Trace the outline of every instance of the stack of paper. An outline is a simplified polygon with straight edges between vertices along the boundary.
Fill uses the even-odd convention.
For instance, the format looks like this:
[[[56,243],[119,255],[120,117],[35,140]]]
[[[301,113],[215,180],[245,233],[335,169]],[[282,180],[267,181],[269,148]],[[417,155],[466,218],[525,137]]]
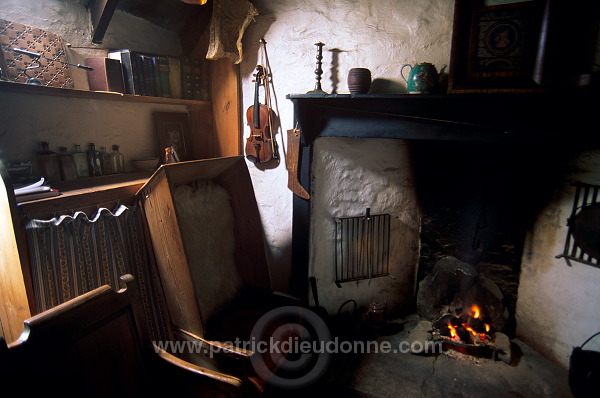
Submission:
[[[57,190],[45,185],[43,185],[45,180],[42,176],[39,181],[25,186],[13,189],[15,194],[17,203],[50,197],[57,196],[61,193]]]

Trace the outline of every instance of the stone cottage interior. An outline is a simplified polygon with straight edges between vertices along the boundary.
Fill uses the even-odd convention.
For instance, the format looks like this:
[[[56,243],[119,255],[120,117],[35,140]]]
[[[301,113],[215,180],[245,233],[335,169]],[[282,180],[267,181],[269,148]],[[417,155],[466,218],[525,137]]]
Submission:
[[[5,0],[1,2],[0,158],[3,167],[0,331],[0,370],[15,381],[32,383],[39,376],[41,390],[54,388],[61,371],[73,368],[73,389],[94,386],[99,395],[109,393],[111,384],[126,391],[194,392],[200,396],[304,396],[315,391],[350,397],[427,396],[598,396],[600,312],[598,218],[600,155],[595,112],[598,81],[600,16],[597,4],[575,9],[555,0],[335,0],[155,0]],[[305,308],[311,311],[302,330],[323,331],[331,338],[410,348],[405,352],[338,352],[307,363],[293,357],[273,359],[266,378],[252,352],[222,346],[242,330],[256,332],[261,318],[248,308],[257,303],[263,308]],[[114,145],[124,158],[124,168],[99,175],[67,177],[40,169],[44,141],[57,160],[79,146],[87,157],[91,142],[109,158]],[[151,92],[129,91],[124,48],[147,59],[177,59],[179,84]],[[186,353],[115,348],[128,361],[119,360],[105,344],[123,341],[124,329],[133,334],[127,345],[171,339],[225,352],[235,365]],[[118,65],[121,86],[94,89],[89,58]],[[21,202],[14,189],[43,177],[59,195]],[[90,313],[114,321],[130,307],[115,307],[131,289],[132,321],[117,324],[116,334],[107,329],[86,340],[101,324]],[[185,87],[185,60],[197,60],[196,91]],[[367,88],[351,87],[351,70],[369,69]],[[429,355],[414,347],[438,341],[440,351]],[[510,38],[510,52],[493,39]],[[114,268],[91,269],[114,260]],[[182,136],[170,135],[174,124]],[[191,194],[197,202],[183,202]]]

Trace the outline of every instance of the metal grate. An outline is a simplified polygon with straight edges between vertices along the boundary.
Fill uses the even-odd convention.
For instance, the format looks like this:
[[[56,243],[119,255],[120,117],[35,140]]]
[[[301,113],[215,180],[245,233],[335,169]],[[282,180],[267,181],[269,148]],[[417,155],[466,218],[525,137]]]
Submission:
[[[597,255],[593,255],[586,252],[577,242],[574,236],[573,226],[575,218],[582,210],[589,206],[599,203],[600,199],[599,194],[600,186],[592,185],[577,182],[572,184],[576,187],[576,190],[571,214],[568,220],[567,224],[569,228],[568,230],[563,253],[556,256],[556,258],[564,258],[569,266],[571,260],[600,268],[600,261]]]
[[[368,207],[365,216],[336,218],[336,249],[335,253],[336,273],[336,285],[341,288],[341,283],[369,279],[385,276],[389,276],[390,224],[390,214],[371,215]]]

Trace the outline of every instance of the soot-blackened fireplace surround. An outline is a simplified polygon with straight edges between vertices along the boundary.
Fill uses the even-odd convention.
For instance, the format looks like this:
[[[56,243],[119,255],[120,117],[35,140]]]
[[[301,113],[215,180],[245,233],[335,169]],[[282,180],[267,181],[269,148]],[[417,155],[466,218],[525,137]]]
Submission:
[[[505,255],[516,257],[512,261],[520,261],[521,239],[547,194],[552,191],[559,169],[580,150],[599,141],[587,129],[594,117],[592,111],[596,96],[589,93],[532,93],[438,94],[433,95],[385,94],[350,95],[292,94],[286,96],[294,105],[294,125],[300,133],[300,145],[297,168],[300,184],[310,192],[312,151],[315,138],[327,137],[390,138],[410,140],[413,160],[415,164],[418,195],[427,198],[422,204],[424,215],[423,222],[428,223],[428,216],[446,217],[435,198],[445,196],[426,194],[433,187],[440,188],[450,173],[463,173],[461,166],[449,167],[454,157],[470,157],[479,166],[469,171],[469,177],[461,180],[465,186],[445,186],[448,193],[460,189],[469,190],[469,178],[485,178],[490,170],[500,168],[508,180],[502,182],[513,191],[511,206],[505,206],[513,219],[518,219],[520,225],[508,227],[504,232],[513,234],[518,246]],[[292,280],[290,292],[306,299],[308,288],[310,201],[294,195],[293,203],[292,252]],[[435,257],[455,253],[441,253],[428,243],[427,228],[424,228],[418,275],[419,281],[435,263]],[[457,236],[455,246],[469,246],[474,254],[479,243],[477,236]],[[473,261],[487,261],[481,256]],[[518,182],[510,178],[519,174]],[[502,192],[503,188],[492,193]]]

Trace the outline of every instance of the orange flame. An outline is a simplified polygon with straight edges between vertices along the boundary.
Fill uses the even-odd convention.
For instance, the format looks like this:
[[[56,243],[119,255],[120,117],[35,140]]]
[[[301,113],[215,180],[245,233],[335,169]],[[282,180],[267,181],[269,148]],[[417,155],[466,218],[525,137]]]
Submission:
[[[478,337],[482,341],[489,340],[489,335],[485,334],[491,331],[491,327],[489,324],[481,322],[486,332],[482,334],[481,330],[475,330],[473,327],[469,326],[469,322],[464,322],[461,326],[476,339]],[[457,327],[458,326],[454,326],[450,321],[447,324],[448,329],[452,340],[459,340],[462,338],[458,336]],[[480,308],[476,305],[471,305],[469,312],[469,316],[474,319],[481,319],[481,312]],[[479,325],[475,327],[479,329]]]
[[[451,338],[455,339],[456,338],[458,337],[456,332],[456,328],[450,323],[447,324],[447,325],[450,332]]]

